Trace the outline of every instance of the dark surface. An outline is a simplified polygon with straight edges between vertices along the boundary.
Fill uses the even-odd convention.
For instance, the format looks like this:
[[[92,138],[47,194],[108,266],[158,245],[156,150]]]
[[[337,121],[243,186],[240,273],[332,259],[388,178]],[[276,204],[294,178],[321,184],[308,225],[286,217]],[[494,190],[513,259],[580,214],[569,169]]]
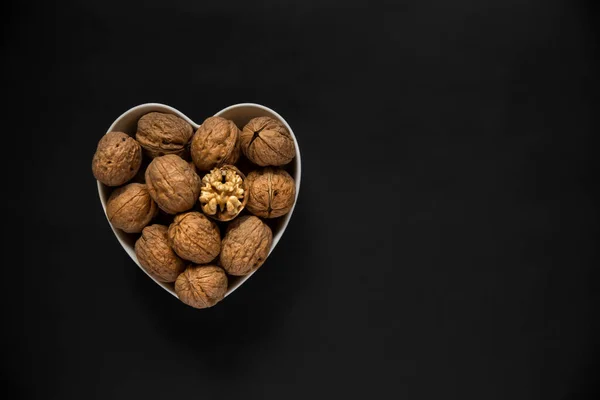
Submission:
[[[9,220],[4,230],[15,237],[4,251],[2,376],[5,390],[33,399],[311,398],[323,394],[331,398],[478,399],[588,399],[598,388],[599,305],[597,176],[592,164],[598,150],[598,54],[594,2],[482,0],[339,3],[323,0],[301,2],[187,2],[172,0],[131,4],[122,1],[39,3],[23,2],[5,5],[3,32],[4,144],[4,198]],[[118,115],[138,103],[161,102],[174,106],[197,122],[230,104],[248,101],[264,104],[281,113],[295,130],[303,154],[303,183],[295,214],[282,241],[264,266],[243,288],[211,310],[198,311],[183,305],[149,280],[117,244],[99,203],[90,163],[97,141]]]

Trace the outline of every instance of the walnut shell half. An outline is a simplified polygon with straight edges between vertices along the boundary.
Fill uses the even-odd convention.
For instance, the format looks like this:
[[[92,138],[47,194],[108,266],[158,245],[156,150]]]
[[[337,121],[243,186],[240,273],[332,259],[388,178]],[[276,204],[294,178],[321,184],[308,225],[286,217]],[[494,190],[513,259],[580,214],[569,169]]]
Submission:
[[[169,227],[168,232],[168,236],[169,244],[180,257],[198,264],[203,264],[211,262],[218,256],[221,249],[221,240],[219,228],[216,224],[200,212],[193,211],[177,215]]]
[[[129,181],[137,174],[142,162],[142,153],[140,144],[134,139],[128,135],[122,132],[109,132],[102,137],[98,144],[92,163],[92,170],[95,178],[99,181],[108,186],[119,186]]]
[[[192,307],[200,309],[212,307],[224,298],[228,285],[228,279],[223,269],[213,265],[206,266],[189,266],[184,272],[180,274],[175,283],[175,291],[180,300],[184,303]]]
[[[252,213],[260,217],[267,218],[275,218],[287,214],[291,209],[294,204],[296,193],[294,179],[284,170],[280,168],[272,168],[268,167],[260,170],[250,172],[246,180],[248,187],[248,198],[247,209]]]
[[[145,175],[146,182],[150,194],[161,209],[168,213],[173,214],[191,209],[197,200],[200,193],[201,183],[200,178],[194,171],[190,164],[177,155],[168,155],[154,158],[147,168]]]
[[[137,183],[131,183],[122,187],[115,189],[111,194],[107,202],[106,211],[109,220],[114,227],[129,233],[138,233],[155,217],[158,211],[158,207],[149,194],[146,185]]]
[[[250,161],[260,166],[280,166],[289,163],[295,156],[295,146],[294,141],[285,125],[278,120],[268,117],[258,117],[250,120],[244,127],[240,136],[240,143],[242,151]]]
[[[139,262],[147,272],[159,281],[164,282],[174,282],[182,271],[185,269],[186,264],[171,248],[168,243],[168,229],[165,225],[154,224],[143,229],[142,234],[135,244],[135,253]]]
[[[268,225],[255,216],[244,216],[237,219],[230,224],[221,245],[222,249],[220,256],[220,264],[230,275],[239,276],[246,275],[260,267],[267,258],[272,241],[272,232]]]
[[[193,134],[193,129],[190,124],[178,116],[171,114],[155,112],[151,112],[141,117],[138,122],[136,135],[136,139],[144,149],[147,155],[152,158],[168,154],[174,154],[182,156],[186,153],[187,146]]]
[[[236,217],[244,208],[248,199],[248,190],[245,175],[235,167],[231,165],[223,165],[225,166],[215,168],[203,177],[200,198],[201,207],[205,214],[214,219],[222,221],[229,221]]]
[[[208,117],[198,129],[192,139],[191,146],[191,155],[195,164],[200,170],[207,171],[225,164],[235,164],[238,160],[240,154],[239,141],[240,130],[232,121],[219,117]]]

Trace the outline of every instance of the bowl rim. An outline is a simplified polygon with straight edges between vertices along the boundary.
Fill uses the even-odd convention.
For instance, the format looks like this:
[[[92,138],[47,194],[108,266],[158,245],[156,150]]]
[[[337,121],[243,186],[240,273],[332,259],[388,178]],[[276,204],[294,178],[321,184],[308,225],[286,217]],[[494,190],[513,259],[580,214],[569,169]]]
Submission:
[[[274,110],[266,106],[255,103],[246,102],[231,105],[217,112],[212,116],[220,116],[236,109],[243,108],[256,108],[271,114],[277,119],[284,124],[290,133],[294,142],[296,150],[296,154],[292,162],[295,170],[293,176],[296,188],[294,203],[288,213],[282,217],[282,221],[279,230],[273,233],[273,238],[267,259],[274,250],[286,230],[295,209],[300,190],[301,176],[301,154],[299,145],[296,136],[288,122],[278,113]],[[121,246],[140,269],[158,285],[177,298],[175,291],[162,282],[158,281],[145,270],[140,264],[135,254],[134,247],[124,242],[120,236],[122,233],[118,232],[109,221],[106,212],[106,202],[109,196],[105,194],[108,187],[97,180],[97,189],[101,204],[106,218],[116,238]],[[182,118],[192,126],[195,132],[200,125],[196,123],[185,114],[173,107],[162,103],[151,102],[137,105],[124,112],[111,124],[106,133],[113,131],[120,122],[129,115],[138,111],[146,109],[160,109],[166,112],[170,112]],[[262,267],[246,275],[239,277],[236,283],[228,288],[224,298],[230,295],[246,282],[254,273],[262,268]]]

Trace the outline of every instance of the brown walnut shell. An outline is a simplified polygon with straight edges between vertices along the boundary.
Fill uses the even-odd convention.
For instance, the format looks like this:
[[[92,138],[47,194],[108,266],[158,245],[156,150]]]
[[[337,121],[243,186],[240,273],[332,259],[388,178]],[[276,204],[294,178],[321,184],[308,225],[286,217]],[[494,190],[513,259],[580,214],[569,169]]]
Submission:
[[[186,264],[172,249],[168,243],[168,229],[165,225],[154,224],[143,229],[142,234],[135,244],[135,253],[139,262],[147,272],[160,282],[174,282],[180,274],[185,268]]]
[[[208,117],[198,129],[192,139],[191,146],[191,156],[196,166],[203,171],[207,171],[225,164],[236,164],[240,155],[239,140],[240,130],[232,121],[219,117]]]
[[[168,155],[154,158],[147,168],[145,175],[146,182],[150,194],[161,209],[168,213],[173,214],[191,209],[197,200],[200,193],[201,185],[200,177],[196,174],[190,164],[177,155]]]
[[[260,170],[250,172],[246,180],[248,187],[248,201],[246,207],[252,213],[260,217],[267,218],[275,218],[287,214],[291,209],[294,204],[296,191],[294,179],[284,170],[280,168],[272,168],[268,167]]]
[[[109,220],[114,227],[129,233],[139,233],[156,215],[158,211],[158,207],[149,194],[146,185],[138,183],[131,183],[122,187],[115,189],[111,194],[107,202],[106,211]]]
[[[293,138],[283,123],[275,119],[268,117],[258,117],[250,120],[244,127],[240,136],[240,143],[242,151],[250,161],[260,166],[280,166],[289,163],[295,156],[295,146]]]
[[[206,266],[189,266],[184,272],[180,274],[175,282],[175,291],[180,300],[184,303],[192,307],[200,309],[212,307],[224,298],[228,285],[228,280],[226,275],[222,268],[212,265]]]
[[[239,215],[245,207],[248,200],[248,187],[245,176],[239,169],[232,165],[224,165],[215,168],[205,175],[202,179],[201,193],[199,198],[201,207],[205,215],[216,220],[223,221],[230,221]]]
[[[209,263],[217,257],[221,249],[221,240],[219,228],[216,224],[200,212],[193,211],[177,215],[169,227],[168,232],[168,236],[169,244],[178,255],[184,259],[199,264]]]
[[[134,139],[128,135],[122,132],[109,132],[102,137],[98,144],[92,163],[92,169],[94,177],[99,181],[108,186],[119,186],[131,180],[137,173],[140,168],[142,161],[142,150],[140,144]]]
[[[255,216],[243,216],[230,223],[221,245],[220,264],[228,274],[235,276],[241,276],[246,275],[260,267],[267,258],[272,241],[272,232],[268,225]]]
[[[147,155],[152,158],[168,154],[174,154],[182,156],[186,153],[188,144],[193,134],[193,129],[190,124],[178,116],[171,114],[156,112],[151,112],[141,117],[138,122],[137,126],[136,139],[144,149]]]

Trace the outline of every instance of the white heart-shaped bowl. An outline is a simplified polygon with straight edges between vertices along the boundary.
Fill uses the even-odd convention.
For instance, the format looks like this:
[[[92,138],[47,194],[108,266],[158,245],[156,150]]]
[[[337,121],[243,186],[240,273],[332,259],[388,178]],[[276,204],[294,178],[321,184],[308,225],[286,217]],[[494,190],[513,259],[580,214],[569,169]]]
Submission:
[[[301,171],[301,158],[299,146],[293,131],[285,119],[272,109],[258,104],[248,103],[241,103],[225,108],[214,115],[232,120],[241,129],[253,117],[268,116],[281,121],[288,129],[294,141],[296,148],[296,156],[286,168],[295,181],[296,189],[296,196],[293,208],[285,215],[272,221],[268,221],[273,231],[273,239],[269,254],[273,251],[285,231],[293,212],[300,191]],[[134,137],[137,129],[137,121],[144,115],[153,111],[173,114],[182,118],[192,125],[195,132],[200,126],[175,108],[163,104],[155,103],[147,103],[132,108],[121,115],[109,128],[106,132],[121,131]],[[173,283],[162,283],[153,278],[140,264],[135,254],[134,245],[140,234],[129,234],[113,227],[109,222],[110,226],[122,247],[136,264],[156,283],[177,298]],[[113,188],[109,187],[97,181],[99,197],[106,216],[106,203]],[[229,295],[243,284],[255,271],[243,277],[231,277],[229,287],[225,296]]]

